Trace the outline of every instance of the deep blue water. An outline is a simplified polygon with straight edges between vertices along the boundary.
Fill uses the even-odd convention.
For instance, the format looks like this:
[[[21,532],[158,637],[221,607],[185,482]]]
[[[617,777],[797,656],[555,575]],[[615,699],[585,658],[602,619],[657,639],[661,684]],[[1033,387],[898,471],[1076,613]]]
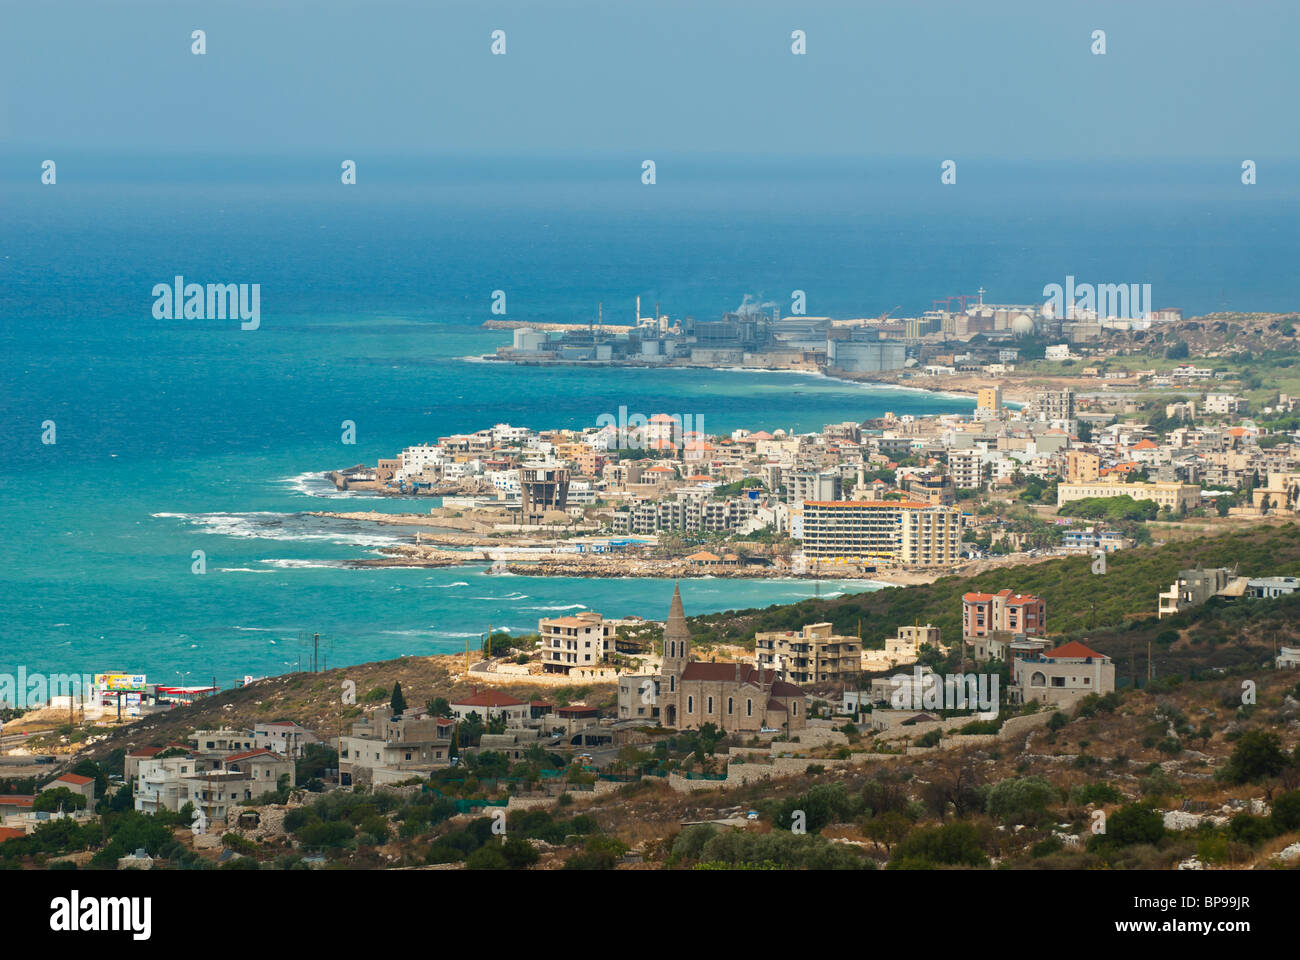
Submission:
[[[478,571],[348,570],[332,565],[381,544],[374,531],[293,518],[301,510],[365,507],[403,509],[398,502],[329,498],[302,475],[393,454],[404,445],[504,421],[536,427],[594,425],[600,413],[665,411],[703,416],[707,429],[812,427],[881,414],[968,409],[970,401],[772,373],[517,368],[470,361],[509,337],[481,330],[495,288],[507,291],[509,319],[558,320],[631,318],[635,296],[674,315],[711,316],[736,306],[746,292],[785,302],[794,288],[808,291],[809,313],[848,316],[921,312],[933,298],[985,288],[987,301],[1030,302],[1048,282],[1152,282],[1156,306],[1277,310],[1296,307],[1297,197],[1282,187],[1243,188],[1212,165],[1001,171],[969,163],[951,192],[904,166],[763,164],[689,160],[651,189],[594,162],[363,162],[355,189],[301,161],[75,160],[61,164],[58,186],[0,177],[0,672],[142,669],[164,683],[185,674],[227,682],[296,665],[299,633],[318,631],[332,639],[331,664],[454,650],[492,624],[526,631],[546,612],[581,604],[608,614],[664,615],[671,589],[666,583],[487,577]],[[154,320],[151,288],[179,273],[194,282],[261,283],[262,327],[242,332],[235,321]],[[688,613],[787,601],[813,593],[813,585],[704,581],[682,586]],[[342,420],[357,422],[357,445],[340,444]],[[194,549],[207,552],[208,574],[189,573]],[[57,444],[40,443],[44,420],[57,423]]]

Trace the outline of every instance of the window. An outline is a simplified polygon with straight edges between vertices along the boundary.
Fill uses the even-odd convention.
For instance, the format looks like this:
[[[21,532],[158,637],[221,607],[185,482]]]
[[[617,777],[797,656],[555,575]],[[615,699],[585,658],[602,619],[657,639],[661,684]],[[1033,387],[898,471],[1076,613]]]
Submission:
[[[798,705],[797,701],[791,703],[792,715],[797,716],[798,710]]]
[[[734,703],[733,698],[729,697],[727,701],[727,711],[728,715],[732,715],[734,712]]]
[[[693,696],[688,696],[687,705],[688,709],[688,713],[693,713]]]
[[[711,695],[707,699],[707,714],[712,715],[714,711],[714,699]]]

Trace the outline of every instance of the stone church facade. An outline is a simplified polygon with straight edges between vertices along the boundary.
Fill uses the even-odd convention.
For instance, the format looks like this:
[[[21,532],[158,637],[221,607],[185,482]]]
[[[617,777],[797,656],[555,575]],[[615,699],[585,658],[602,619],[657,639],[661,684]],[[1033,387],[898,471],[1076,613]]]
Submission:
[[[657,680],[659,716],[662,726],[675,729],[692,729],[711,722],[729,734],[790,733],[803,729],[806,723],[805,695],[801,688],[780,679],[777,671],[737,662],[702,662],[692,660],[689,628],[686,623],[679,589],[675,586],[663,642],[663,668]]]

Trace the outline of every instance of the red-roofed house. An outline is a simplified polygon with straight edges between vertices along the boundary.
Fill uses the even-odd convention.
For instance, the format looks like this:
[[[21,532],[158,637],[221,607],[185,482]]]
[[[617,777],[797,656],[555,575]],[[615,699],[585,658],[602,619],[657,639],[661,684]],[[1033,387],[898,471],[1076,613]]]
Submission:
[[[91,778],[71,773],[65,773],[44,785],[39,789],[39,793],[60,788],[68,789],[71,793],[82,796],[86,801],[86,810],[90,813],[94,813],[96,802],[94,791],[96,782]]]
[[[261,784],[262,792],[274,792],[281,776],[287,776],[289,786],[295,786],[295,764],[293,760],[270,749],[258,748],[252,750],[230,755],[222,759],[221,766],[222,771],[247,774],[254,782],[254,792],[257,796],[256,786]]]
[[[530,712],[529,704],[503,692],[490,689],[476,692],[450,704],[453,715],[457,720],[463,720],[472,713],[485,721],[490,718],[504,716],[508,724],[521,725],[528,719]]]
[[[1115,667],[1110,658],[1078,641],[1072,641],[1039,655],[1013,661],[1010,696],[1013,703],[1037,700],[1046,704],[1066,706],[1091,693],[1102,695],[1114,691]]]
[[[969,641],[990,636],[996,632],[1022,635],[1046,632],[1045,603],[1041,598],[1031,595],[1014,594],[1009,588],[994,594],[970,592],[963,596],[963,639]]]
[[[7,816],[16,814],[29,813],[36,797],[30,795],[0,794],[0,822]]]

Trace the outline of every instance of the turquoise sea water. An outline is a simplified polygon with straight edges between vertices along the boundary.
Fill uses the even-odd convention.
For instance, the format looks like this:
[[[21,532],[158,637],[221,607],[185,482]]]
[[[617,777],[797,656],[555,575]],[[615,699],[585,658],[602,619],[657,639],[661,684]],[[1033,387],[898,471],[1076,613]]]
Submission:
[[[664,616],[672,589],[666,582],[487,576],[480,568],[351,570],[338,565],[406,534],[300,517],[307,510],[412,508],[400,501],[338,497],[306,475],[394,454],[405,445],[505,421],[537,428],[594,425],[602,413],[662,411],[703,416],[707,430],[813,428],[850,418],[969,409],[970,400],[778,373],[508,367],[469,359],[494,350],[509,334],[481,331],[494,288],[507,290],[510,318],[559,321],[631,315],[633,299],[704,318],[734,307],[748,291],[772,298],[807,289],[810,312],[846,316],[927,309],[930,298],[985,286],[993,300],[1026,301],[1070,271],[1082,280],[1155,282],[1158,303],[1213,310],[1220,296],[1261,309],[1295,306],[1287,268],[1297,252],[1294,197],[1275,195],[1249,209],[1187,181],[1111,188],[1006,182],[991,193],[937,201],[929,184],[877,183],[852,174],[781,170],[738,177],[697,170],[694,179],[656,194],[577,175],[526,182],[510,169],[410,171],[372,188],[303,187],[290,169],[271,184],[217,165],[111,176],[82,185],[62,167],[57,188],[0,183],[0,672],[142,670],[156,682],[233,681],[296,667],[302,634],[324,634],[331,665],[462,649],[489,626],[532,631],[539,617],[580,606],[611,615]],[[155,321],[150,290],[178,273],[194,281],[262,284],[262,328],[244,333],[233,321]],[[687,613],[787,602],[814,594],[813,583],[698,580],[682,584]],[[340,443],[343,420],[357,423],[357,445]],[[206,551],[208,573],[191,574],[193,550]],[[1104,216],[1111,203],[1128,218],[1120,232]],[[56,422],[57,444],[40,443],[45,420]],[[863,586],[823,582],[821,595]],[[1096,222],[1074,214],[1102,203]]]

